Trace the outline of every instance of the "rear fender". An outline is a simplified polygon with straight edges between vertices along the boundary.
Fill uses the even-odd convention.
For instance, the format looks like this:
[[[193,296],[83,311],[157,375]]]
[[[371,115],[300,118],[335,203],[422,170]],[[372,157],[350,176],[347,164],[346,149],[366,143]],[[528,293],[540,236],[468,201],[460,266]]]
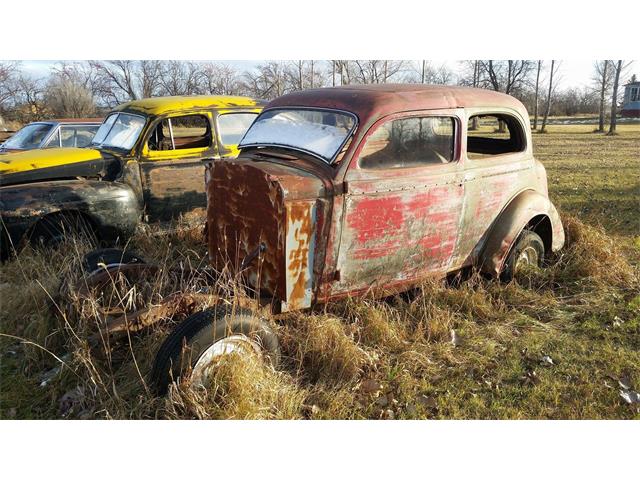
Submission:
[[[553,252],[560,250],[564,244],[565,237],[563,227],[557,210],[548,198],[542,194],[533,190],[526,190],[514,197],[497,218],[494,222],[480,255],[479,262],[480,270],[493,276],[498,276],[502,270],[507,257],[517,239],[525,227],[529,226],[531,221],[535,219],[544,220],[548,219],[551,225],[551,230],[542,234],[545,245],[549,245]]]

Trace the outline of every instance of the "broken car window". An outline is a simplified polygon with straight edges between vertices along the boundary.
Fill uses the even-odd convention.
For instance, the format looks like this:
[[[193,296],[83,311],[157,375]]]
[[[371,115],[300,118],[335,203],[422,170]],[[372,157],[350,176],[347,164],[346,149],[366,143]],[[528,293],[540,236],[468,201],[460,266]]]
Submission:
[[[211,144],[211,129],[209,121],[207,117],[203,115],[185,115],[183,116],[173,117],[162,120],[154,130],[148,142],[149,150],[172,150],[202,148],[208,148]]]
[[[480,159],[508,153],[523,151],[525,147],[524,134],[519,123],[514,117],[504,114],[497,114],[495,115],[477,115],[473,116],[469,119],[467,132],[467,156],[471,159]]]

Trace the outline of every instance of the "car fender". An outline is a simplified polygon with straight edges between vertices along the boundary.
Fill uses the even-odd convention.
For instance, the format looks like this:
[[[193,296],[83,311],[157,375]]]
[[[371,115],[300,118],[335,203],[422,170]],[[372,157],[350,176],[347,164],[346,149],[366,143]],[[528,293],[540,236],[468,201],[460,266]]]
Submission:
[[[141,217],[141,207],[140,202],[132,188],[124,183],[81,179],[43,182],[8,186],[0,188],[0,213],[4,227],[8,231],[12,244],[18,246],[24,236],[39,220],[51,214],[67,212],[78,212],[88,217],[95,225],[100,233],[107,236],[132,233]]]
[[[548,218],[551,224],[550,239],[547,239],[553,252],[560,250],[564,244],[565,236],[560,217],[554,205],[545,195],[533,190],[525,190],[516,195],[502,211],[498,216],[490,229],[479,258],[479,265],[482,272],[497,276],[502,271],[504,263],[515,242],[521,233],[530,223],[534,219],[541,216]]]

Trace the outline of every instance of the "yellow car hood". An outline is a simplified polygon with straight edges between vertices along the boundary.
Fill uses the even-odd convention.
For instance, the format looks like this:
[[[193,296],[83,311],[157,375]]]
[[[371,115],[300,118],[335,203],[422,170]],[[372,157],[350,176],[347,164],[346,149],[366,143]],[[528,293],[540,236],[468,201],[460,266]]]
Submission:
[[[55,148],[57,149],[34,150],[0,156],[0,186],[24,184],[53,180],[80,178],[90,178],[115,179],[121,171],[122,165],[119,157],[111,153],[88,148]]]
[[[54,167],[76,163],[102,159],[102,155],[100,151],[88,148],[55,148],[53,149],[37,149],[21,152],[13,153],[9,153],[0,157],[0,175],[24,172],[31,170]]]

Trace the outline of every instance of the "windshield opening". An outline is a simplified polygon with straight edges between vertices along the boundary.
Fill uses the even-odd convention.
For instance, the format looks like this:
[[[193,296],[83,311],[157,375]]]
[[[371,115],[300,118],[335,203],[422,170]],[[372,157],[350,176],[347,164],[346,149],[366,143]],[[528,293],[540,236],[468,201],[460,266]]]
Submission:
[[[52,126],[51,124],[36,123],[37,124],[29,124],[21,129],[10,138],[3,143],[3,148],[10,149],[31,149],[38,148],[42,142],[51,130]]]
[[[341,149],[355,128],[357,118],[352,114],[329,110],[299,109],[274,109],[263,112],[251,126],[240,143],[239,148],[251,146],[277,146],[299,150],[310,153],[330,163]]]
[[[141,116],[125,113],[113,113],[105,120],[96,133],[91,144],[92,146],[101,147],[107,147],[125,150],[130,150],[135,144],[145,124],[145,118]]]

